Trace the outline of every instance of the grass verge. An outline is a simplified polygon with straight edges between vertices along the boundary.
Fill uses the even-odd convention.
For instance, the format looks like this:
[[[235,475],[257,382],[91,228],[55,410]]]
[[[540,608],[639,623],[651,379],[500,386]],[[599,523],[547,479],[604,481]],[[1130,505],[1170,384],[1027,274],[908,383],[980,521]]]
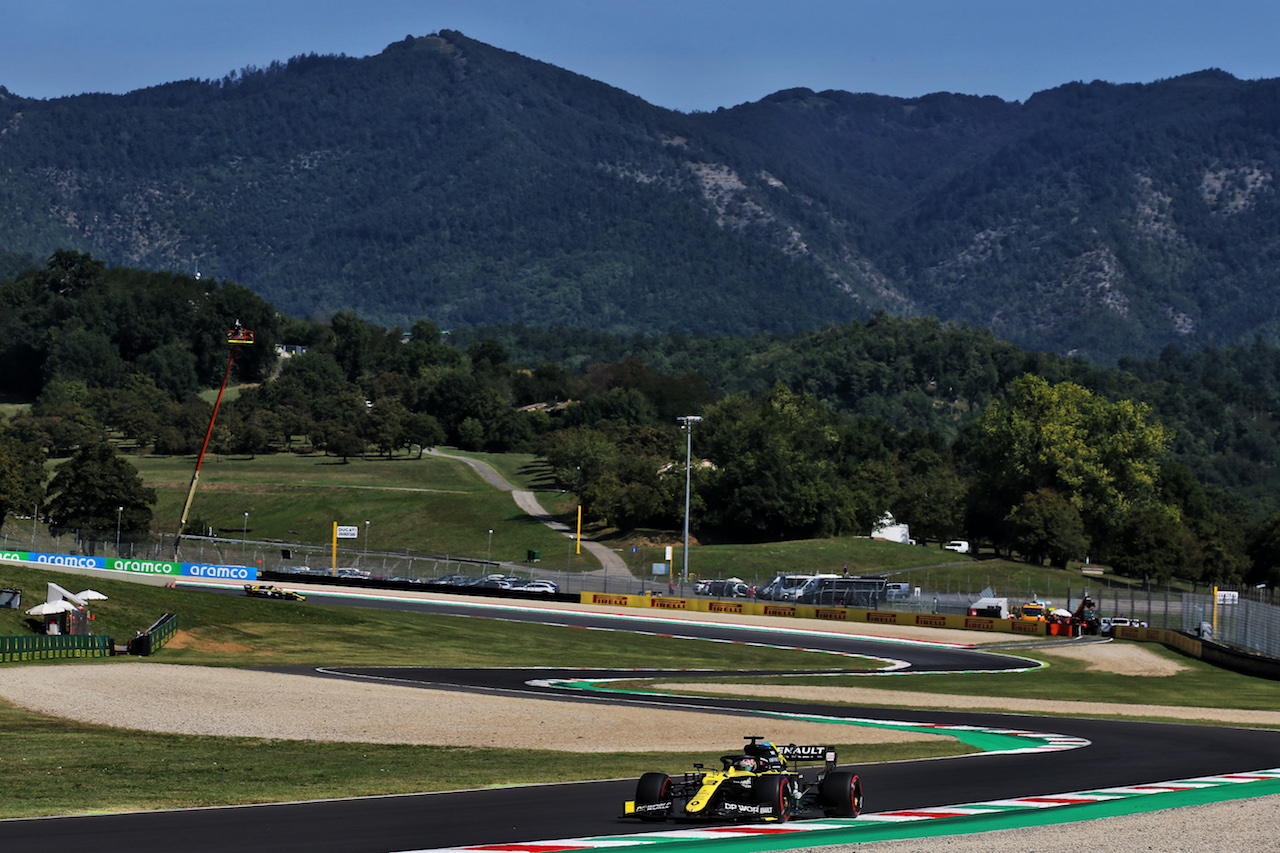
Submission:
[[[479,788],[516,784],[636,777],[649,770],[683,770],[708,759],[720,744],[709,744],[708,754],[623,752],[574,755],[556,751],[339,743],[164,735],[85,725],[23,711],[0,701],[0,726],[5,732],[5,748],[0,756],[0,817],[7,818],[209,806]],[[958,749],[947,743],[844,745],[840,753],[866,762],[954,754]]]
[[[1118,706],[1160,705],[1181,709],[1273,711],[1280,707],[1280,683],[1227,671],[1155,644],[1137,644],[1143,651],[1175,662],[1185,668],[1168,676],[1139,676],[1091,670],[1088,662],[1020,649],[1015,654],[1048,664],[1044,668],[1023,673],[885,676],[872,679],[856,676],[833,676],[815,677],[776,676],[736,679],[734,683],[889,689],[900,695],[903,707],[910,707],[912,693],[991,697],[990,710],[1002,710],[1002,698],[1042,700],[1051,704],[1044,714],[1070,716],[1068,707],[1053,709],[1052,703],[1079,701],[1111,704]],[[1179,711],[1165,719],[1193,719],[1194,711]],[[679,690],[679,680],[661,682],[664,688]],[[1135,716],[1126,712],[1114,716]]]
[[[608,753],[580,755],[546,751],[358,744],[162,735],[78,723],[29,712],[0,702],[0,724],[6,746],[0,757],[0,818],[368,795],[520,783],[632,777],[651,769],[684,769],[709,754]],[[742,645],[326,605],[315,602],[281,602],[95,579],[91,584],[111,597],[96,604],[95,632],[127,637],[165,611],[178,612],[184,640],[154,657],[158,662],[206,665],[405,664],[424,666],[548,665],[752,669],[845,668],[853,661],[826,655]],[[746,680],[895,689],[908,706],[910,691],[980,695],[1271,710],[1280,706],[1280,684],[1222,671],[1153,647],[1143,647],[1178,659],[1187,669],[1165,678],[1139,678],[1089,671],[1085,663],[1048,656],[1049,668],[1021,675],[935,675],[875,679],[837,676]],[[841,755],[863,762],[929,757],[967,751],[959,744],[915,743],[845,746]],[[29,600],[38,600],[49,579],[78,591],[81,579],[64,574],[0,566],[0,585],[23,587]],[[0,634],[26,633],[21,614],[0,610]],[[712,754],[723,745],[707,744]]]
[[[183,807],[457,789],[507,784],[632,777],[651,769],[684,769],[708,754],[644,753],[571,754],[551,751],[338,743],[167,735],[90,725],[34,713],[0,701],[0,728],[5,734],[0,760],[0,818]],[[320,665],[518,666],[534,665],[772,669],[849,667],[857,661],[818,653],[511,622],[250,598],[95,579],[92,585],[110,597],[96,604],[95,634],[107,627],[127,637],[165,611],[178,613],[182,630],[173,645],[151,658],[158,662],[199,665]],[[966,749],[952,742],[846,746],[844,753],[868,762],[961,753]],[[34,599],[50,579],[75,591],[88,583],[61,573],[0,566],[0,585],[22,587]],[[15,611],[0,611],[0,634],[26,632]]]

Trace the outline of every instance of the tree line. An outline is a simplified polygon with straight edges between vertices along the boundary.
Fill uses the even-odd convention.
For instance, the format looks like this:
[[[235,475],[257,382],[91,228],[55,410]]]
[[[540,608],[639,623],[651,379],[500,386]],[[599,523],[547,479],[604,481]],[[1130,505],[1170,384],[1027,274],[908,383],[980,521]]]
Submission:
[[[17,513],[30,505],[63,527],[80,523],[144,532],[150,522],[145,491],[114,461],[121,451],[193,455],[203,443],[212,407],[194,391],[218,384],[227,361],[226,326],[238,318],[259,335],[237,360],[233,378],[244,389],[220,410],[209,448],[218,454],[323,453],[342,458],[415,452],[443,443],[472,450],[530,452],[547,459],[557,484],[580,495],[587,520],[610,527],[675,529],[682,521],[686,439],[693,449],[691,527],[712,542],[865,535],[887,510],[923,541],[967,537],[1033,562],[1108,561],[1128,575],[1213,581],[1273,581],[1280,558],[1280,517],[1267,510],[1274,440],[1268,424],[1280,373],[1280,353],[1265,345],[1187,355],[1168,351],[1158,359],[1109,370],[1058,357],[1023,352],[980,331],[928,320],[886,318],[789,337],[616,337],[496,326],[490,335],[446,333],[426,320],[404,329],[378,327],[344,311],[323,322],[285,317],[237,285],[106,267],[88,256],[61,252],[0,286],[6,306],[0,364],[10,398],[33,391],[31,407],[0,423],[0,510]],[[69,506],[69,470],[116,471],[96,507]],[[1207,478],[1230,453],[1253,491]],[[675,419],[692,413],[703,417],[685,437]],[[306,349],[277,361],[276,340]],[[50,482],[44,475],[49,458],[66,460]]]

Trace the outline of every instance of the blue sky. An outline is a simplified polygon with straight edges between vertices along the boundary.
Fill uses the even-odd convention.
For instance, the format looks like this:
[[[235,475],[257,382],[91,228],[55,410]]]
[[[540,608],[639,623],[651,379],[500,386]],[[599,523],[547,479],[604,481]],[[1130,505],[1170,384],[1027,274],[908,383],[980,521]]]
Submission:
[[[0,84],[19,96],[49,98],[91,91],[121,92],[180,79],[221,77],[231,71],[311,52],[366,56],[396,40],[446,29],[609,83],[661,106],[688,111],[731,106],[796,86],[912,97],[940,90],[1018,100],[1069,81],[1147,82],[1216,66],[1243,79],[1280,77],[1280,3],[1270,0],[1125,0],[1058,2],[1047,0],[563,0],[41,0],[0,0]]]

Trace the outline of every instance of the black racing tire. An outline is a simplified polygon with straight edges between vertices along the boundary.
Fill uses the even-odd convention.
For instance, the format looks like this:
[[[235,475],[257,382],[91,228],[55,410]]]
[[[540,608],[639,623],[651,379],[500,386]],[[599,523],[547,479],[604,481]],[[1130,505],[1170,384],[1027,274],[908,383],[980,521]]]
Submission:
[[[672,784],[671,777],[667,774],[655,772],[650,772],[642,775],[637,784],[635,799],[637,805],[649,805],[669,801],[672,796]],[[641,820],[647,822],[662,822],[667,820],[670,812],[655,812],[639,816]]]
[[[777,808],[776,818],[780,823],[788,820],[789,816],[787,808],[787,777],[778,774],[756,776],[753,783],[753,794],[756,803],[773,805]]]
[[[820,803],[826,816],[831,817],[857,817],[862,809],[862,788],[858,774],[846,771],[834,771],[825,776],[820,787]]]

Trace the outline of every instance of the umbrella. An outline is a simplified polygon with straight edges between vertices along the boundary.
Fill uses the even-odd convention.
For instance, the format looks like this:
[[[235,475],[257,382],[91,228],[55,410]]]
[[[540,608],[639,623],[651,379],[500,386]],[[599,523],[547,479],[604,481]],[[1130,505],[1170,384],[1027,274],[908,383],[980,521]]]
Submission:
[[[92,589],[88,589],[75,594],[76,598],[87,600],[107,600],[108,596]]]
[[[1063,608],[1059,608],[1053,611],[1052,615],[1057,616],[1064,616],[1069,617],[1073,614],[1068,610]]]
[[[59,601],[47,602],[35,606],[27,611],[27,614],[33,616],[44,616],[56,613],[73,611],[77,609],[75,605],[68,601],[64,600],[57,600]]]

